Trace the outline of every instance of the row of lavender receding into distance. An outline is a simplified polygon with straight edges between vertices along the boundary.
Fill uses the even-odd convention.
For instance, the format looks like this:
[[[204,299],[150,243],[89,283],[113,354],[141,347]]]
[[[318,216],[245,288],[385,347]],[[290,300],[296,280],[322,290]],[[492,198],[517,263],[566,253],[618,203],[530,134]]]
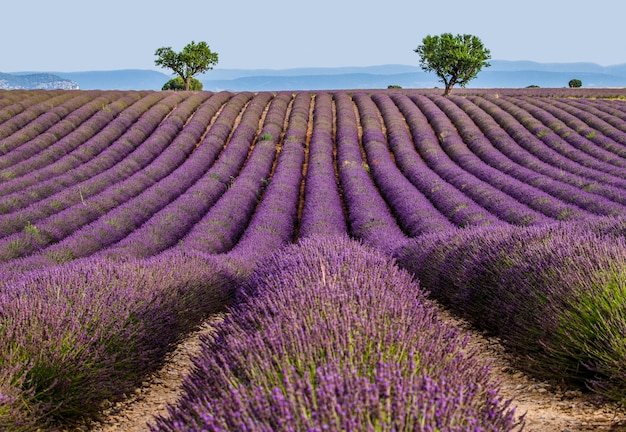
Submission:
[[[120,398],[160,365],[182,337],[209,316],[228,307],[237,316],[241,299],[233,294],[244,287],[266,257],[292,243],[321,235],[331,236],[346,256],[363,254],[361,245],[339,239],[348,236],[397,260],[420,279],[407,290],[426,291],[472,321],[472,317],[505,340],[513,352],[536,359],[532,372],[620,399],[626,378],[618,365],[626,361],[624,273],[616,270],[624,250],[622,218],[626,211],[626,92],[599,90],[592,100],[568,89],[470,90],[465,97],[442,98],[432,91],[396,90],[276,93],[182,92],[0,92],[0,315],[3,346],[0,351],[0,426],[10,431],[57,427],[96,418],[104,401]],[[532,282],[535,291],[506,292],[509,286],[524,286],[530,265],[540,268]],[[331,384],[377,386],[373,368],[369,384],[356,374]],[[318,263],[307,263],[309,283],[332,297],[320,287]],[[514,324],[499,325],[512,310],[533,310]],[[451,300],[445,297],[450,277],[461,294]],[[441,405],[442,418],[456,418],[451,407]],[[331,414],[322,407],[308,407],[323,417]],[[605,338],[591,338],[601,323]],[[497,385],[485,384],[494,402]],[[438,425],[423,416],[425,431]],[[403,372],[381,368],[380,377]],[[434,401],[414,401],[416,411]],[[208,384],[204,383],[189,393],[192,399]],[[354,393],[342,402],[360,403]],[[445,258],[457,254],[467,261],[452,261]],[[274,289],[291,296],[280,283]],[[573,328],[590,329],[577,336]],[[495,257],[480,252],[491,247]],[[541,330],[547,339],[533,339]],[[273,299],[259,296],[260,305]]]

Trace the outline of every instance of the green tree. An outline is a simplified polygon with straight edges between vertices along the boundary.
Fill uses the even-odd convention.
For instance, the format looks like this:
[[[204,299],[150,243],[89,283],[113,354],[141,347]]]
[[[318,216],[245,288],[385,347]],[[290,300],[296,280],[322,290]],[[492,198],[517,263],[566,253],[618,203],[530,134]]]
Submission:
[[[569,87],[572,88],[580,88],[582,85],[582,81],[579,79],[571,79],[568,83]]]
[[[211,69],[218,61],[218,54],[211,51],[206,42],[200,42],[196,44],[193,40],[191,43],[185,46],[181,52],[177,53],[170,47],[162,47],[157,49],[155,54],[158,58],[155,60],[155,64],[162,67],[170,69],[182,79],[184,83],[184,90],[190,90],[191,78],[197,74]]]
[[[175,90],[179,91],[185,89],[185,83],[181,77],[177,76],[166,83],[162,88],[162,90]],[[189,90],[198,91],[203,90],[203,84],[199,80],[195,78],[191,78],[189,88]]]
[[[444,96],[448,96],[456,83],[464,88],[470,80],[474,79],[483,67],[489,67],[490,51],[484,47],[482,41],[476,36],[464,34],[454,36],[450,33],[445,33],[438,36],[426,36],[419,47],[414,50],[420,55],[420,67],[427,72],[435,72],[445,86]]]

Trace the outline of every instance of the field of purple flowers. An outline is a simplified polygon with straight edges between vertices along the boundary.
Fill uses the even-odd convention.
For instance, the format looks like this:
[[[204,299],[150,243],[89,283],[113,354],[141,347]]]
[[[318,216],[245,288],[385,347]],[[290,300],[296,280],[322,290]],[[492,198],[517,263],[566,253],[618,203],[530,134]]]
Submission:
[[[446,99],[435,90],[391,90],[307,92],[0,91],[0,430],[21,431],[66,429],[98,417],[104,402],[123,397],[160,366],[179,341],[214,313],[229,311],[214,340],[205,339],[178,404],[169,407],[169,416],[150,420],[152,431],[227,430],[342,430],[499,431],[524,429],[514,420],[515,406],[498,395],[499,385],[467,347],[467,335],[439,318],[433,302],[440,303],[482,330],[499,337],[528,373],[569,387],[597,393],[609,401],[626,401],[626,91],[605,89],[460,90]]]

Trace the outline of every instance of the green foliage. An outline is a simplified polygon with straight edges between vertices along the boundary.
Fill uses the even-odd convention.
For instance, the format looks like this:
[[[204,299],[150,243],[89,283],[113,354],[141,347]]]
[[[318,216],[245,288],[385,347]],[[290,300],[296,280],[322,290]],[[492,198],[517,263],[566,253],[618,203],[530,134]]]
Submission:
[[[401,89],[402,87],[403,86],[397,85],[388,85],[387,89]]]
[[[582,81],[579,79],[574,79],[576,78],[572,79],[568,82],[568,86],[571,88],[580,88],[582,85]]]
[[[259,137],[259,141],[270,141],[274,138],[273,137],[271,133],[265,133]]]
[[[414,50],[420,55],[420,65],[425,72],[435,72],[445,86],[444,96],[449,95],[455,83],[464,88],[470,80],[474,79],[483,67],[489,67],[490,51],[484,47],[482,42],[478,37],[466,34],[454,36],[450,33],[445,33],[439,36],[426,36],[419,47]]]
[[[178,91],[185,90],[185,83],[182,78],[179,76],[168,81],[162,88],[162,90],[173,90]],[[203,84],[199,80],[195,78],[191,78],[190,81],[189,90],[196,91],[201,91],[203,88]]]
[[[190,44],[186,45],[182,51],[177,53],[170,47],[162,47],[157,49],[155,53],[157,57],[155,64],[162,67],[170,69],[182,79],[185,84],[184,89],[189,91],[190,87],[191,78],[196,75],[211,69],[218,61],[218,54],[211,51],[207,43],[203,41],[196,44],[193,40]]]

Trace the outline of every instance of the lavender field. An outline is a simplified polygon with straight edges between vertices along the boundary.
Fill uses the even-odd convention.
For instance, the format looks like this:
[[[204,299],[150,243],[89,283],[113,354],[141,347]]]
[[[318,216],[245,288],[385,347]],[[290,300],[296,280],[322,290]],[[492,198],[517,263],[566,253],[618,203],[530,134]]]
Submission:
[[[626,120],[626,89],[529,89],[457,90],[447,99],[437,90],[388,90],[315,92],[0,91],[0,430],[64,430],[98,417],[104,402],[123,397],[157,369],[180,340],[214,313],[229,311],[214,340],[206,339],[185,384],[183,396],[166,417],[149,420],[152,431],[225,430],[348,430],[499,431],[525,428],[514,420],[515,405],[499,396],[488,367],[474,358],[463,332],[438,318],[436,302],[483,330],[498,336],[529,374],[597,394],[609,401],[626,402]]]

